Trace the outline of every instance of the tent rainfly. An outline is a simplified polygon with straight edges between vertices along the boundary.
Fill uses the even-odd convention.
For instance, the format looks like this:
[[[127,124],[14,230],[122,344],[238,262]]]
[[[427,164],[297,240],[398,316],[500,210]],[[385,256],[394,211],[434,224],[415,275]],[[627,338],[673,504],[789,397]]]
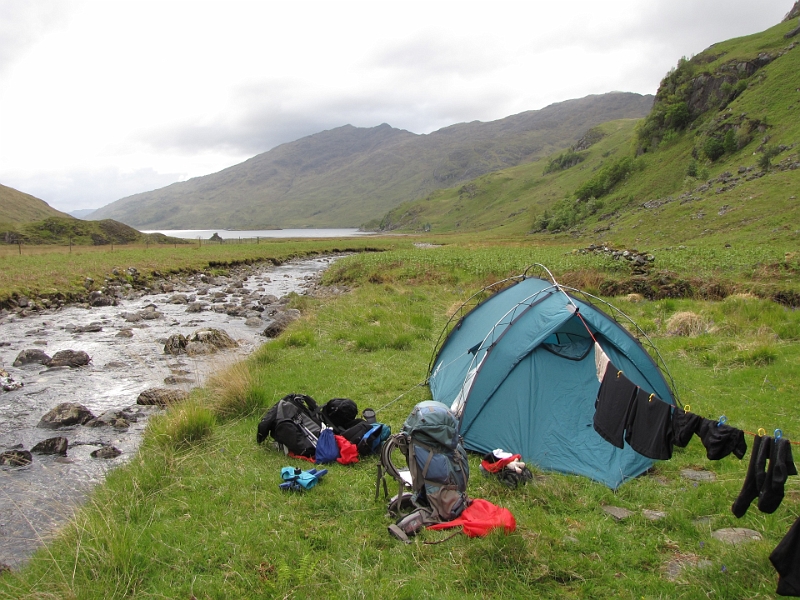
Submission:
[[[483,454],[498,448],[522,455],[525,461],[542,469],[582,475],[615,489],[625,481],[639,475],[652,466],[652,460],[639,454],[626,444],[621,450],[604,440],[592,427],[599,384],[595,366],[595,340],[610,359],[633,383],[671,404],[676,404],[675,394],[652,357],[624,326],[594,305],[604,301],[581,291],[539,278],[523,275],[501,283],[514,282],[474,307],[450,331],[431,363],[428,382],[434,399],[449,405],[461,421],[460,431],[466,448]],[[608,304],[611,313],[629,320],[624,314]]]

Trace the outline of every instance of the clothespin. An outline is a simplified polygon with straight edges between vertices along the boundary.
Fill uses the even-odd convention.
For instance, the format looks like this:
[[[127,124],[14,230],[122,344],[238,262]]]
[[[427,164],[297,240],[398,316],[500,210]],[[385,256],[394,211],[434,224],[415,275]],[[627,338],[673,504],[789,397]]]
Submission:
[[[727,418],[725,415],[721,415],[719,418],[717,425],[718,427],[725,424],[727,422]]]
[[[651,393],[648,400],[650,402],[652,402],[655,395],[654,393]]]
[[[763,427],[762,427],[757,430],[757,434],[760,438],[761,437],[765,436],[767,432],[766,431]]]
[[[782,430],[780,429],[775,429],[774,432],[774,438],[776,441],[782,438],[783,434]]]
[[[691,405],[689,404],[685,404],[683,408],[684,412],[686,413],[690,413],[691,411]]]

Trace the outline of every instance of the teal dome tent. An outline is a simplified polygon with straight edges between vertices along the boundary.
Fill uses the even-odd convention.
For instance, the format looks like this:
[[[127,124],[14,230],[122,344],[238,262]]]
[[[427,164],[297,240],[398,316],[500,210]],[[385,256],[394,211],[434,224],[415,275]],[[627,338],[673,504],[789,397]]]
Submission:
[[[524,275],[501,282],[473,297],[491,295],[465,314],[450,330],[431,361],[428,381],[434,400],[447,404],[460,419],[465,448],[484,454],[498,448],[521,455],[525,461],[542,469],[582,475],[614,488],[649,469],[654,461],[637,453],[626,444],[621,450],[604,440],[593,428],[595,402],[600,385],[595,368],[595,341],[614,365],[638,386],[673,406],[678,401],[656,361],[664,362],[647,337],[624,313],[590,294],[545,279]],[[623,321],[652,347],[655,360],[644,348],[641,342],[622,325]]]

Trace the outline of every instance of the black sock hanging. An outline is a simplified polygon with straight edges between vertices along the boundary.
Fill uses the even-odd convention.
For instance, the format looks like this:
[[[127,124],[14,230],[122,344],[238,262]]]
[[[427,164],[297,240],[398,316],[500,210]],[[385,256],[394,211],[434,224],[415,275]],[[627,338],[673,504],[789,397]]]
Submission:
[[[760,511],[769,514],[774,512],[781,503],[784,496],[784,486],[789,475],[799,474],[794,464],[789,440],[785,438],[779,438],[774,441],[764,484],[760,488],[758,506]]]
[[[763,437],[756,435],[754,440],[751,452],[751,457],[741,492],[732,505],[732,512],[737,518],[741,518],[747,511],[752,501],[759,496],[759,490],[757,482],[757,473],[764,473],[769,452],[761,452]]]

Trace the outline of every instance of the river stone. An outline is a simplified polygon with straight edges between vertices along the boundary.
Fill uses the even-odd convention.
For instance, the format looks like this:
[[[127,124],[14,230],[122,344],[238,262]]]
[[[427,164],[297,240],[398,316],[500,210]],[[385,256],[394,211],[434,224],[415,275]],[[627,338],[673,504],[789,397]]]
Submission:
[[[100,307],[111,306],[116,305],[116,299],[108,296],[103,293],[99,291],[92,291],[89,296],[89,305],[93,307]]]
[[[187,355],[191,357],[202,356],[212,354],[216,352],[216,350],[212,345],[200,342],[192,341],[187,343],[185,351]]]
[[[31,450],[33,453],[50,455],[55,454],[66,456],[68,448],[68,438],[59,436],[46,439],[36,444]]]
[[[166,377],[163,380],[166,385],[174,385],[189,384],[194,383],[192,379],[185,377],[170,375]]]
[[[119,331],[115,336],[115,337],[120,338],[132,338],[133,336],[133,330],[129,328],[124,328],[119,330]]]
[[[52,358],[42,350],[33,348],[35,349],[26,349],[21,351],[13,363],[13,367],[20,367],[29,364],[38,364],[47,365]]]
[[[753,541],[759,541],[763,539],[760,533],[751,529],[734,527],[736,528],[725,528],[714,531],[711,534],[712,538],[716,539],[723,542],[735,545],[742,543]]]
[[[17,382],[4,370],[0,368],[0,387],[3,391],[7,392],[12,391],[19,389],[25,385],[21,382]]]
[[[177,390],[165,388],[151,388],[140,393],[137,399],[136,403],[140,405],[151,405],[164,406],[180,402],[188,398],[188,393],[182,390]]]
[[[602,510],[610,515],[617,521],[621,521],[631,516],[633,512],[629,510],[622,507],[610,506],[602,506]]]
[[[27,466],[32,462],[32,456],[30,452],[25,450],[9,450],[0,453],[0,465],[3,465],[16,467]]]
[[[220,329],[210,328],[206,328],[195,331],[189,341],[197,342],[209,345],[218,350],[234,348],[238,347],[238,343],[234,340],[224,331]]]
[[[84,426],[91,427],[95,427],[110,426],[116,429],[121,430],[127,429],[130,425],[126,417],[121,411],[110,410],[103,413],[97,417],[87,422]]]
[[[285,311],[275,314],[272,321],[267,326],[262,333],[265,337],[272,338],[277,337],[281,332],[285,330],[288,325],[300,317],[300,311],[296,309],[289,309]]]
[[[77,333],[98,332],[102,332],[102,323],[98,322],[93,322],[84,326],[80,326],[76,327],[74,331]]]
[[[92,458],[103,459],[110,459],[115,458],[121,455],[122,453],[120,450],[113,446],[104,446],[97,450],[93,451],[90,455]]]
[[[165,344],[164,349],[164,354],[176,355],[184,353],[186,352],[187,338],[181,334],[174,334],[169,337]]]
[[[710,471],[690,469],[682,469],[680,472],[682,478],[693,481],[704,482],[712,482],[716,480],[716,474]]]
[[[255,316],[251,316],[245,320],[245,325],[251,327],[261,327],[264,323],[260,317]]]
[[[197,302],[192,302],[187,305],[186,312],[189,313],[199,313],[209,306],[208,302],[196,301]]]
[[[85,351],[64,350],[55,353],[48,364],[49,367],[54,367],[65,366],[73,368],[88,365],[91,359]]]
[[[41,428],[54,429],[75,425],[77,424],[82,425],[95,418],[94,414],[81,404],[75,403],[61,403],[43,416],[37,426]]]

